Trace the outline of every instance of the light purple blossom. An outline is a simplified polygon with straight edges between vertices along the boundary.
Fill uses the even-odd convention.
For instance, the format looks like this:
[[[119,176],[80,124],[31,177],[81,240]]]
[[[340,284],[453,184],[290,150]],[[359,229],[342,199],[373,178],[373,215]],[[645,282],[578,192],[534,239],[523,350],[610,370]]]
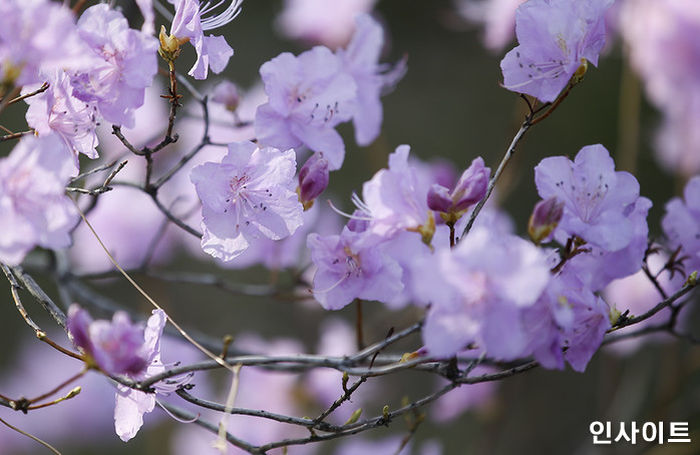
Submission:
[[[617,251],[629,245],[635,235],[635,222],[630,216],[631,208],[639,198],[639,183],[630,173],[620,171],[616,172],[614,162],[605,148],[601,144],[582,147],[573,162],[563,156],[544,158],[535,169],[535,180],[539,195],[545,199],[553,196],[564,202],[564,214],[554,234],[555,238],[564,245],[568,236],[575,235],[589,243],[606,251]]]
[[[523,312],[523,319],[529,341],[528,350],[532,352],[535,358],[543,367],[551,369],[563,369],[565,360],[577,371],[582,372],[601,343],[606,332],[611,327],[609,307],[600,297],[592,293],[582,281],[572,274],[564,272],[553,278],[537,303]]]
[[[224,70],[234,52],[223,36],[205,36],[204,31],[211,30],[222,26],[232,21],[240,12],[241,0],[231,0],[223,12],[217,14],[213,11],[223,2],[218,2],[213,5],[209,2],[204,3],[204,8],[200,9],[200,0],[168,0],[175,5],[176,13],[171,26],[170,34],[181,40],[188,40],[195,48],[197,55],[197,60],[188,73],[192,77],[202,80],[207,78],[209,66],[217,74]]]
[[[662,220],[663,231],[668,239],[669,247],[674,250],[680,247],[681,251],[680,255],[688,257],[684,262],[685,269],[688,274],[696,270],[700,271],[700,176],[695,176],[685,185],[683,198],[673,198],[666,205],[666,212]]]
[[[223,80],[215,86],[214,90],[212,91],[211,100],[216,103],[222,104],[230,111],[235,111],[240,103],[241,97],[237,85],[232,82],[227,80]]]
[[[226,262],[232,260],[243,252],[256,238],[265,237],[276,240],[289,236],[302,224],[302,206],[294,190],[296,165],[294,150],[280,151],[270,147],[259,149],[252,141],[229,144],[229,152],[220,163],[208,162],[193,169],[190,175],[202,204],[202,224],[203,234],[201,245],[205,252]]]
[[[67,74],[60,69],[50,73],[46,80],[49,84],[49,88],[42,93],[25,99],[29,107],[26,114],[27,123],[41,136],[54,132],[66,143],[67,147],[75,153],[76,167],[78,167],[78,154],[82,153],[92,159],[98,158],[96,148],[98,141],[96,134],[96,129],[99,120],[96,106],[92,103],[86,103],[72,96],[73,89]],[[38,88],[38,86],[28,86],[23,89],[23,93],[28,93]]]
[[[429,182],[423,178],[417,168],[411,165],[407,159],[411,148],[407,145],[401,145],[389,157],[389,164],[388,169],[382,169],[375,174],[370,181],[364,183],[363,188],[364,203],[359,208],[365,211],[365,215],[371,217],[372,221],[370,227],[373,232],[384,237],[389,237],[401,230],[412,230],[429,229],[434,222],[434,216],[427,204],[427,198]]]
[[[313,44],[322,44],[333,49],[345,45],[349,40],[355,28],[354,18],[359,14],[370,12],[377,0],[335,0],[331,2],[324,0],[285,0],[284,9],[277,19],[279,30],[287,37],[304,40]]]
[[[155,15],[153,5],[153,0],[135,0],[135,4],[136,3],[143,17],[143,22],[141,30],[144,34],[153,35],[155,31]]]
[[[283,53],[262,65],[260,72],[269,101],[258,108],[255,120],[255,129],[257,137],[261,144],[283,149],[296,148],[304,145],[316,152],[323,152],[329,162],[331,170],[340,169],[344,158],[345,148],[342,138],[334,128],[340,123],[348,120],[353,116],[352,107],[357,94],[356,85],[351,76],[343,71],[341,59],[325,47],[316,47],[296,57],[290,53]]]
[[[70,177],[77,172],[72,154],[61,139],[52,133],[43,137],[25,137],[17,144],[8,157],[0,159],[0,261],[12,265],[18,265],[27,253],[37,245],[52,249],[64,248],[70,245],[70,231],[78,221],[78,213],[73,203],[65,193],[65,187]]]
[[[90,69],[83,72],[77,72],[71,75],[71,82],[74,88],[73,96],[85,102],[94,102],[100,113],[107,121],[131,128],[134,124],[134,111],[144,103],[145,88],[151,85],[157,70],[157,57],[158,41],[153,37],[139,31],[130,29],[127,21],[121,13],[111,9],[105,4],[98,4],[85,10],[78,21],[78,28],[80,36],[88,46],[91,60]]]
[[[618,250],[610,251],[594,245],[587,245],[583,247],[589,251],[577,255],[568,261],[565,267],[575,269],[575,273],[581,278],[592,291],[600,291],[613,280],[633,274],[641,269],[648,244],[648,231],[647,216],[652,204],[650,200],[640,196],[634,203],[627,206],[622,212],[626,222],[632,226],[629,243],[624,247]]]
[[[695,37],[700,33],[700,4],[692,0],[640,0],[622,2],[619,11],[619,28],[629,55],[629,61],[644,83],[646,93],[651,102],[663,112],[664,118],[657,136],[656,156],[664,167],[673,172],[689,177],[700,171],[700,131],[696,126],[700,118],[700,45]]]
[[[500,51],[513,40],[515,32],[515,15],[517,7],[522,4],[525,0],[455,0],[456,7],[459,14],[469,21],[484,25],[484,31],[483,38],[486,48],[492,51]]]
[[[42,82],[40,73],[44,71],[48,72],[63,68],[79,68],[85,64],[83,57],[85,49],[77,33],[73,14],[69,8],[56,2],[41,0],[3,0],[0,4],[0,83],[7,83],[19,86]]]
[[[539,249],[522,239],[511,235],[497,235],[486,228],[474,228],[455,248],[440,248],[431,260],[424,261],[418,285],[418,292],[423,301],[431,303],[423,330],[423,341],[430,355],[437,357],[448,357],[464,349],[471,343],[476,343],[479,349],[485,351],[494,358],[513,359],[526,352],[527,342],[525,328],[521,319],[522,311],[534,304],[549,281],[550,273],[544,255]]]
[[[505,88],[515,92],[529,94],[545,102],[553,102],[581,66],[589,62],[597,66],[598,56],[605,43],[605,13],[614,0],[530,0],[519,7],[516,12],[516,33],[519,45],[506,54],[501,63]]]
[[[337,310],[343,308],[356,298],[386,302],[391,300],[404,289],[401,281],[402,271],[400,266],[377,247],[382,239],[368,231],[357,233],[344,228],[341,234],[322,237],[317,234],[310,234],[307,241],[313,262],[317,269],[313,279],[313,292],[316,299],[326,310]]]
[[[191,379],[192,374],[186,374],[155,383],[153,387],[156,393],[147,393],[132,389],[122,385],[117,386],[114,420],[116,433],[125,442],[129,440],[135,436],[143,424],[143,415],[152,411],[155,407],[157,394],[171,394]],[[141,380],[161,373],[167,369],[161,359],[160,345],[162,333],[167,321],[167,315],[161,310],[153,310],[152,315],[147,321],[143,336],[143,352],[147,362],[146,370],[139,373],[129,375],[134,379]]]
[[[352,107],[355,136],[357,144],[363,146],[369,145],[376,139],[380,132],[383,116],[383,110],[380,97],[394,87],[406,72],[406,63],[404,59],[392,67],[388,64],[380,65],[379,60],[384,44],[384,31],[381,25],[368,14],[360,14],[355,19],[356,28],[351,41],[345,49],[340,49],[336,52],[343,62],[344,70],[352,76],[357,87],[357,94]]]
[[[81,349],[88,357],[87,364],[93,364],[109,375],[137,375],[143,372],[148,364],[148,354],[144,345],[143,329],[137,325],[132,324],[127,314],[123,312],[118,312],[114,314],[112,321],[101,320],[93,321],[89,314],[76,304],[74,304],[69,308],[66,326],[72,337],[75,345]]]

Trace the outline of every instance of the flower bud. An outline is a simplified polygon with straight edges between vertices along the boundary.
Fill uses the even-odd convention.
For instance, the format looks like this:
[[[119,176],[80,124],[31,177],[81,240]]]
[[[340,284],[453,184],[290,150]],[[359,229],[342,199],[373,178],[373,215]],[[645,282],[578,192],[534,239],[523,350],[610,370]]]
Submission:
[[[161,26],[159,37],[160,47],[158,51],[159,55],[168,62],[173,62],[179,55],[181,50],[180,48],[181,44],[188,41],[188,39],[182,40],[173,35],[169,35],[166,31],[165,27]]]
[[[564,202],[559,200],[555,197],[551,197],[537,203],[529,220],[528,229],[528,233],[533,242],[538,244],[548,237],[557,226],[563,216]]]
[[[349,230],[356,233],[360,233],[366,231],[369,226],[369,221],[367,217],[366,213],[358,209],[353,212],[353,217],[349,219],[346,225]]]
[[[329,182],[329,162],[324,158],[322,153],[316,153],[309,158],[299,172],[299,184],[298,193],[305,210],[308,210],[313,204],[314,199],[320,195],[327,187]]]
[[[432,210],[439,212],[449,212],[453,205],[451,196],[447,188],[438,184],[433,184],[428,192],[427,199],[428,207]]]
[[[215,87],[212,94],[212,101],[225,105],[226,109],[233,112],[237,109],[240,101],[240,96],[236,84],[226,80],[224,80]]]
[[[469,168],[465,170],[456,185],[452,193],[452,198],[454,206],[453,211],[460,212],[465,210],[472,205],[479,201],[485,196],[488,184],[490,173],[490,169],[484,166],[484,162],[481,157],[477,157],[472,162]]]

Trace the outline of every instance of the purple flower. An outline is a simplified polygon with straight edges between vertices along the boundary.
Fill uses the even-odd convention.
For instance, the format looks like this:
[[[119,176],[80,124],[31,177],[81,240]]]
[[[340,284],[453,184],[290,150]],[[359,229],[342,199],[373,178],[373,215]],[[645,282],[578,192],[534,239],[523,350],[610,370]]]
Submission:
[[[663,123],[657,137],[657,159],[670,171],[689,177],[700,171],[700,131],[696,126],[700,118],[700,81],[698,70],[700,63],[700,47],[696,38],[700,32],[700,4],[692,0],[639,0],[631,2],[620,2],[619,28],[629,55],[629,61],[644,83],[646,93],[651,102],[661,109],[664,115]]]
[[[354,18],[359,14],[371,11],[377,0],[335,0],[331,2],[324,0],[285,0],[284,9],[277,20],[280,31],[287,37],[299,39],[315,44],[322,44],[333,49],[337,48],[346,44],[350,38],[355,28]]]
[[[383,111],[380,97],[392,89],[404,75],[406,71],[405,59],[401,61],[393,67],[379,64],[379,59],[384,43],[384,32],[380,24],[368,14],[362,14],[355,18],[356,28],[352,39],[346,49],[340,49],[336,52],[343,62],[344,70],[352,76],[357,86],[357,94],[352,107],[356,141],[358,145],[365,146],[370,144],[376,139],[380,132],[383,115]]]
[[[680,255],[688,258],[684,261],[685,269],[688,274],[696,270],[700,270],[700,176],[694,176],[686,185],[683,198],[673,198],[666,205],[666,212],[662,220],[662,228],[668,240],[669,247],[674,250],[680,246],[681,250]]]
[[[555,238],[561,243],[565,243],[567,236],[576,235],[592,245],[607,251],[618,251],[628,246],[635,236],[635,220],[630,217],[631,209],[639,197],[639,185],[635,177],[626,172],[615,172],[614,162],[605,148],[601,144],[582,147],[574,162],[563,156],[544,158],[535,169],[535,180],[539,194],[543,199],[555,197],[564,202],[564,214],[554,234]]]
[[[360,204],[359,208],[364,210],[366,215],[372,218],[370,230],[383,237],[389,237],[402,230],[418,231],[429,244],[434,230],[434,218],[432,212],[427,205],[428,181],[423,179],[417,168],[408,163],[409,145],[401,145],[389,157],[389,168],[378,171],[363,187],[364,204]]]
[[[192,77],[202,80],[207,78],[209,66],[217,74],[224,70],[234,52],[223,36],[205,36],[204,31],[211,30],[222,26],[232,21],[240,12],[240,5],[242,0],[232,0],[222,13],[215,14],[214,10],[224,2],[217,2],[212,6],[208,1],[201,10],[199,0],[168,0],[175,5],[176,13],[171,26],[170,34],[181,40],[188,40],[195,48],[197,55],[197,60],[188,73]]]
[[[322,237],[317,234],[310,234],[307,240],[308,246],[311,251],[312,260],[317,269],[313,279],[313,292],[316,299],[326,310],[337,310],[343,308],[356,298],[386,302],[391,300],[404,289],[401,281],[402,271],[400,266],[377,247],[381,239],[368,232],[356,233],[344,228],[341,234]]]
[[[500,51],[511,42],[514,36],[515,28],[515,15],[517,7],[522,4],[525,0],[455,0],[458,13],[464,17],[468,21],[484,25],[484,44],[489,50],[496,51]]]
[[[135,376],[143,372],[148,364],[148,354],[145,350],[144,344],[143,329],[131,323],[127,314],[123,312],[118,312],[114,314],[112,321],[101,320],[93,321],[87,312],[81,308],[76,303],[69,308],[66,326],[72,337],[74,344],[81,349],[88,356],[87,363],[96,366],[108,375],[128,375]]]
[[[520,6],[516,12],[516,34],[520,44],[510,51],[501,62],[505,88],[515,92],[529,94],[545,102],[553,102],[575,73],[584,71],[588,61],[597,66],[598,56],[605,43],[605,12],[614,0],[530,0]]]
[[[55,132],[75,154],[76,166],[78,168],[78,154],[81,153],[93,159],[98,157],[96,149],[98,142],[96,134],[96,128],[98,124],[97,109],[93,103],[86,103],[72,96],[73,89],[69,78],[65,72],[58,70],[51,73],[47,80],[49,87],[44,93],[25,99],[29,107],[26,114],[27,124],[36,130],[39,135],[45,135]],[[23,93],[31,92],[37,88],[37,85],[23,88]]]
[[[276,240],[289,236],[302,224],[302,205],[293,189],[296,166],[294,150],[280,151],[270,147],[259,149],[252,141],[229,144],[229,152],[219,163],[208,162],[194,168],[190,175],[202,204],[202,223],[203,235],[201,246],[205,252],[226,262],[232,260],[243,252],[256,238],[265,237]]]
[[[316,153],[309,158],[299,171],[299,196],[302,203],[306,209],[310,207],[314,200],[327,188],[329,181],[329,162],[324,158],[322,153]]]
[[[295,57],[290,53],[283,53],[262,65],[260,72],[269,101],[258,108],[255,120],[255,132],[260,143],[282,149],[297,148],[303,145],[316,152],[323,152],[329,162],[331,170],[340,169],[344,158],[345,148],[342,138],[334,128],[340,123],[350,119],[353,115],[352,108],[356,93],[356,85],[351,76],[342,71],[342,60],[325,47],[316,47]]]
[[[69,8],[58,3],[44,0],[3,0],[0,4],[0,82],[18,86],[43,82],[40,73],[44,71],[52,71],[62,68],[78,68],[85,64],[82,58],[86,49],[77,34],[73,15]]]
[[[439,184],[433,184],[428,192],[427,199],[428,206],[433,210],[445,213],[450,213],[457,214],[466,210],[472,205],[481,200],[486,193],[490,173],[490,169],[484,166],[484,161],[480,156],[472,161],[472,163],[469,168],[465,170],[452,191],[445,187]]]
[[[609,251],[594,245],[583,246],[589,251],[573,257],[565,267],[575,269],[575,273],[582,279],[591,290],[600,291],[613,280],[633,274],[641,269],[648,244],[648,231],[647,216],[652,204],[650,200],[640,196],[635,203],[627,206],[622,213],[627,223],[632,226],[632,230],[629,243],[619,250]]]
[[[475,343],[494,358],[513,359],[526,353],[527,341],[526,332],[521,318],[523,309],[533,305],[549,281],[550,273],[544,256],[539,249],[522,239],[508,234],[495,234],[485,227],[474,228],[455,248],[444,247],[437,251],[432,260],[424,260],[422,267],[422,273],[416,277],[418,292],[424,301],[433,303],[427,314],[423,334],[424,343],[431,356],[448,357],[466,348],[468,344]]]
[[[43,137],[24,137],[15,147],[8,157],[0,159],[0,262],[12,265],[18,265],[27,253],[37,245],[53,249],[64,248],[70,245],[70,232],[79,219],[75,206],[65,193],[65,187],[70,177],[77,172],[72,154],[61,139],[52,133]]]
[[[153,0],[135,0],[135,1],[143,17],[143,22],[142,26],[141,31],[146,34],[151,35],[155,32],[155,15],[153,5]]]
[[[153,37],[136,30],[130,29],[127,21],[121,13],[111,9],[105,4],[98,4],[84,11],[78,22],[79,34],[90,49],[91,64],[89,70],[72,74],[73,96],[85,102],[94,102],[102,116],[110,122],[132,128],[134,124],[134,111],[144,103],[145,88],[151,85],[157,70],[157,57],[158,41]]]
[[[235,112],[241,100],[238,88],[234,83],[227,80],[224,80],[217,84],[212,93],[211,101],[222,104],[230,111]]]
[[[553,278],[536,304],[524,311],[523,318],[529,340],[528,350],[532,352],[535,358],[543,367],[553,369],[564,369],[564,360],[569,362],[574,370],[582,372],[593,355],[600,345],[606,332],[610,328],[609,309],[607,305],[602,299],[591,292],[575,275],[564,272]]]
[[[155,408],[157,394],[169,394],[176,391],[180,387],[191,379],[192,374],[186,374],[153,384],[156,393],[146,393],[120,385],[117,386],[114,420],[116,433],[125,442],[129,440],[135,436],[143,424],[143,414],[151,412]],[[153,310],[152,315],[148,320],[143,335],[143,352],[147,361],[147,366],[145,370],[131,377],[140,380],[162,373],[166,368],[161,359],[160,344],[163,329],[167,321],[167,315],[161,310]]]
[[[528,233],[531,239],[537,244],[549,237],[552,232],[558,225],[564,213],[564,203],[553,196],[546,199],[539,201],[535,206],[528,222]]]

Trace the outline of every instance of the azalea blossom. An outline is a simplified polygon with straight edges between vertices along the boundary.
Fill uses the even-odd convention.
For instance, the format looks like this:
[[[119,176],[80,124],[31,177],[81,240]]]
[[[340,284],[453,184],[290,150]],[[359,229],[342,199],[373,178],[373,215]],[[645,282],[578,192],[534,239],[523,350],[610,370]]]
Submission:
[[[317,268],[313,280],[313,292],[316,299],[325,309],[336,310],[343,308],[356,298],[386,302],[391,300],[403,289],[401,268],[397,263],[378,248],[381,238],[367,231],[358,233],[345,227],[340,235],[321,236],[313,233],[308,236],[307,244],[311,251],[312,261]]]
[[[116,399],[114,415],[115,429],[118,436],[126,442],[135,436],[143,424],[143,415],[152,411],[155,407],[157,394],[166,395],[174,392],[188,382],[192,377],[192,373],[180,375],[153,384],[154,393],[146,393],[121,385],[117,385]],[[148,319],[143,334],[143,351],[147,364],[146,369],[139,373],[130,375],[131,379],[142,380],[166,371],[166,366],[161,359],[161,338],[163,330],[167,321],[167,317],[164,311],[156,309]]]
[[[355,27],[354,19],[358,14],[370,12],[377,0],[335,0],[331,2],[324,0],[285,0],[284,9],[277,19],[277,24],[282,34],[290,38],[299,39],[315,44],[321,44],[333,49],[344,45],[349,41]]]
[[[209,67],[217,74],[224,70],[234,52],[223,36],[214,36],[204,35],[204,31],[212,30],[223,26],[230,22],[240,13],[242,0],[231,0],[223,12],[215,13],[217,7],[230,0],[222,0],[212,5],[210,1],[205,2],[200,9],[200,0],[169,0],[175,7],[176,12],[171,26],[170,35],[181,41],[189,41],[195,48],[197,55],[197,60],[188,73],[192,77],[202,80],[207,78]]]
[[[75,159],[63,141],[55,133],[40,137],[27,136],[21,140],[7,157],[0,159],[0,261],[12,265],[18,265],[27,253],[36,246],[56,249],[68,247],[71,243],[70,232],[80,219],[73,203],[65,193],[65,187],[70,177],[76,174]]]
[[[673,250],[681,247],[681,256],[686,258],[684,265],[688,274],[694,271],[700,271],[700,176],[694,176],[685,186],[682,198],[673,198],[667,203],[665,208],[666,212],[662,220],[663,230],[669,241],[669,246]]]
[[[26,115],[27,122],[40,136],[54,132],[66,143],[67,147],[75,153],[76,167],[78,166],[78,154],[82,153],[92,159],[99,157],[96,150],[98,143],[96,128],[99,122],[96,104],[83,102],[72,95],[73,90],[68,75],[60,69],[51,73],[47,80],[49,88],[44,92],[26,99],[29,108]],[[36,86],[28,86],[23,89],[23,93],[30,93],[39,87]]]
[[[251,141],[229,144],[229,152],[219,163],[207,162],[193,169],[190,176],[202,204],[202,224],[203,234],[201,245],[205,252],[224,261],[231,261],[244,251],[258,238],[265,237],[276,240],[289,236],[301,226],[303,209],[294,190],[296,165],[294,150],[280,151],[271,147],[259,148]]]
[[[543,159],[535,169],[535,180],[539,194],[543,199],[555,197],[564,202],[564,213],[555,231],[554,235],[560,243],[565,244],[567,236],[576,235],[589,243],[608,251],[616,251],[628,246],[634,236],[635,226],[634,220],[629,217],[631,211],[627,208],[635,203],[639,197],[639,184],[634,176],[625,171],[615,171],[615,165],[607,150],[601,144],[582,147],[573,162],[564,156],[550,157]]]
[[[147,349],[144,345],[143,328],[131,323],[128,315],[124,312],[118,312],[114,314],[112,321],[101,320],[93,321],[89,314],[77,304],[72,304],[68,312],[66,326],[75,344],[88,356],[87,363],[96,366],[107,374],[112,375],[137,375],[143,372],[148,364],[148,354]]]
[[[282,149],[297,148],[303,145],[316,152],[323,152],[331,170],[337,170],[343,165],[345,146],[339,133],[334,128],[339,124],[353,117],[352,107],[357,93],[357,87],[352,77],[342,70],[342,60],[325,47],[316,47],[295,57],[290,53],[283,53],[262,65],[260,72],[269,100],[257,109],[255,121],[255,132],[260,143]]]
[[[506,54],[501,63],[505,89],[534,96],[544,102],[553,102],[577,71],[581,76],[589,62],[597,66],[598,56],[605,43],[605,13],[614,0],[530,0],[519,7],[516,12],[516,33],[519,45]]]
[[[158,41],[153,37],[139,31],[130,29],[127,21],[121,12],[109,8],[108,4],[97,4],[85,10],[78,21],[78,30],[80,36],[89,48],[90,65],[88,70],[71,73],[71,82],[74,89],[72,95],[82,101],[88,103],[95,103],[99,112],[107,121],[130,128],[134,127],[134,110],[143,105],[146,87],[150,86],[157,71],[157,57]]]
[[[542,252],[532,244],[512,235],[495,233],[484,227],[476,227],[454,248],[444,247],[435,252],[434,256],[423,261],[420,268],[421,279],[417,281],[417,292],[422,301],[433,304],[427,312],[423,333],[423,341],[430,355],[437,357],[449,357],[464,349],[471,343],[476,343],[479,349],[485,351],[494,358],[511,359],[527,354],[527,332],[521,318],[523,310],[534,305],[550,279],[549,267]]]
[[[19,86],[43,82],[41,73],[54,71],[61,68],[79,69],[85,65],[85,47],[77,33],[74,16],[68,7],[56,2],[44,0],[3,0],[0,4],[0,83]]]
[[[362,146],[369,145],[376,139],[380,132],[383,116],[381,96],[392,90],[406,72],[406,65],[405,58],[393,66],[385,64],[379,64],[379,59],[384,46],[384,31],[381,25],[368,14],[360,14],[355,19],[355,29],[352,39],[345,49],[339,49],[337,52],[343,63],[344,70],[352,76],[357,88],[357,94],[354,100],[352,108],[356,142]]]
[[[434,217],[431,210],[428,206],[427,198],[429,183],[421,175],[418,169],[411,164],[408,159],[410,149],[409,145],[400,145],[389,157],[389,164],[388,169],[382,169],[375,174],[370,181],[364,183],[363,188],[364,203],[360,207],[372,220],[370,229],[377,234],[388,238],[400,230],[409,230],[421,233],[429,243],[434,227]]]

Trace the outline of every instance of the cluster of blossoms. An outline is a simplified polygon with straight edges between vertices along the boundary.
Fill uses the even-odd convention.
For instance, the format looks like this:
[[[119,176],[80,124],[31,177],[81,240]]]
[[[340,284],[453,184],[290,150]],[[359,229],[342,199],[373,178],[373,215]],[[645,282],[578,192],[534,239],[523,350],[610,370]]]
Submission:
[[[632,174],[618,170],[606,147],[599,144],[582,147],[573,160],[565,156],[544,157],[534,170],[534,182],[539,196],[528,225],[529,240],[516,235],[508,216],[492,205],[484,207],[502,168],[493,175],[481,157],[462,163],[462,173],[412,157],[410,145],[400,145],[388,156],[388,164],[363,183],[361,194],[352,194],[352,213],[333,210],[348,219],[343,227],[314,201],[329,187],[329,172],[341,169],[347,147],[336,127],[352,120],[356,145],[369,146],[380,134],[383,117],[382,98],[406,73],[405,59],[392,65],[379,63],[386,37],[379,22],[366,12],[375,2],[359,2],[351,28],[333,37],[325,30],[289,34],[324,44],[296,55],[284,52],[260,66],[261,89],[242,95],[228,80],[212,90],[211,103],[203,96],[206,124],[202,141],[184,155],[154,156],[152,129],[139,129],[153,115],[143,109],[158,69],[158,54],[169,64],[171,113],[166,137],[170,142],[178,100],[174,64],[186,42],[192,43],[198,57],[188,74],[198,80],[223,71],[234,52],[223,37],[203,34],[231,21],[240,13],[240,1],[199,4],[199,0],[172,0],[175,11],[168,33],[164,25],[156,39],[153,9],[149,1],[137,1],[145,21],[141,30],[132,29],[121,12],[104,3],[86,8],[76,20],[69,8],[44,0],[8,0],[0,4],[0,95],[20,94],[28,106],[25,119],[32,130],[0,164],[0,263],[16,267],[36,245],[56,252],[62,262],[65,249],[91,235],[79,222],[80,205],[66,194],[67,186],[94,173],[79,176],[81,159],[118,158],[127,149],[146,156],[147,170],[125,169],[110,210],[95,202],[90,218],[98,229],[118,231],[113,254],[124,267],[145,270],[152,258],[169,254],[156,249],[159,241],[172,251],[178,239],[161,234],[147,240],[144,232],[171,221],[200,240],[196,249],[234,269],[261,263],[271,269],[298,268],[296,280],[324,310],[340,310],[357,301],[379,301],[394,311],[415,304],[423,315],[422,344],[410,357],[439,361],[467,353],[499,362],[534,358],[544,368],[583,371],[622,312],[614,288],[621,278],[637,279],[650,253],[647,216],[652,204]],[[613,0],[513,0],[518,45],[501,60],[504,88],[537,99],[552,109],[581,80],[589,62],[595,65],[606,41],[605,17]],[[111,321],[94,319],[75,303],[67,311],[66,328],[86,367],[118,381],[114,416],[116,432],[124,442],[135,436],[161,397],[192,388],[192,374],[171,376],[146,388],[137,385],[170,369],[161,359],[161,338],[168,316],[159,308],[142,324],[133,324],[125,312],[117,312]],[[687,273],[700,268],[700,176],[689,180],[683,197],[669,201],[662,225],[672,257],[683,260]],[[297,384],[291,375],[270,376],[248,367],[242,376],[239,405],[253,409],[274,402],[282,414],[301,415],[303,407],[292,398]],[[304,385],[326,409],[337,399],[339,381],[347,394],[347,377],[330,370],[307,376]],[[319,356],[347,356],[354,350],[352,330],[336,320],[324,328]],[[273,355],[301,354],[302,346],[287,339],[268,344],[251,335],[236,339],[236,349]],[[237,417],[241,435],[258,445],[290,436],[271,427],[252,427]],[[678,79],[691,87],[681,69],[651,84],[664,100]],[[103,123],[125,128],[131,140],[113,146],[100,128]],[[477,399],[466,393],[441,414],[455,415]],[[187,429],[179,446],[189,454],[204,451]],[[95,264],[76,244],[69,254],[74,266]],[[369,444],[338,448],[340,454],[372,450]],[[658,287],[679,288],[681,284],[671,276]],[[190,133],[190,113],[176,127]],[[440,453],[436,444],[425,444],[420,453]],[[347,405],[339,415],[353,423]],[[525,128],[538,112],[531,105]],[[271,395],[256,402],[261,387]],[[658,269],[673,272],[670,259]],[[288,29],[289,13],[279,23]],[[46,19],[40,31],[35,17]],[[209,108],[218,122],[209,123]],[[100,193],[79,188],[94,198]],[[127,191],[139,191],[142,201]],[[131,143],[145,146],[139,153]],[[159,180],[151,178],[165,167]]]

